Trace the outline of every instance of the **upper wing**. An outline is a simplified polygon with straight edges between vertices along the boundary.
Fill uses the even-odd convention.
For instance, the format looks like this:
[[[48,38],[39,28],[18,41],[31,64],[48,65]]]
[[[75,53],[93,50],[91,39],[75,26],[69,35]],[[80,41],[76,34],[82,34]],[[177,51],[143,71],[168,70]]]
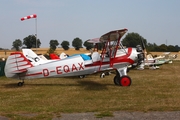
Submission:
[[[114,41],[119,39],[129,30],[125,29],[120,29],[122,30],[117,30],[111,31],[105,34],[100,37],[100,42],[105,42],[111,40],[109,41]]]
[[[87,40],[87,42],[95,44],[96,43],[100,43],[100,38],[93,38],[95,39],[91,39]]]

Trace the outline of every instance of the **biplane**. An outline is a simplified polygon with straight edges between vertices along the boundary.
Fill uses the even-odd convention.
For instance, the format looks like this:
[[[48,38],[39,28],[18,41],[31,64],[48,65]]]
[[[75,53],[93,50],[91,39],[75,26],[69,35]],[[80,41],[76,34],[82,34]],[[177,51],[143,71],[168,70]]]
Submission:
[[[115,85],[124,86],[130,86],[132,81],[131,82],[131,78],[127,75],[127,66],[135,63],[138,65],[142,63],[144,59],[144,55],[142,47],[132,48],[124,48],[120,41],[122,37],[127,31],[127,29],[119,29],[121,30],[117,30],[111,31],[103,35],[99,38],[99,41],[104,44],[104,46],[101,53],[100,53],[96,51],[93,52],[89,55],[83,54],[79,54],[67,57],[63,59],[51,60],[46,60],[41,58],[34,53],[33,54],[33,55],[28,53],[27,51],[23,53],[21,52],[15,52],[11,53],[9,57],[7,59],[5,67],[5,73],[6,77],[20,80],[22,82],[18,82],[18,86],[22,86],[24,84],[24,80],[31,79],[41,78],[60,77],[74,76],[78,76],[82,78],[86,75],[93,74],[98,72],[102,72],[111,70],[115,70],[116,71],[116,75],[115,75],[113,80]]]

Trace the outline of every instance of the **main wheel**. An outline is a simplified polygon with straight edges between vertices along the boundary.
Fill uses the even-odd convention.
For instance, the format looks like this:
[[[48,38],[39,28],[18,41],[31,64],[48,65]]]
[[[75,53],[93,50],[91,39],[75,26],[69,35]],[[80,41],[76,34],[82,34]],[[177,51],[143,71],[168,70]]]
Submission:
[[[109,72],[105,72],[105,75],[110,75],[111,74],[110,70]]]
[[[122,76],[121,78],[120,76],[119,84],[122,86],[130,86],[132,81],[131,82],[131,78],[128,76]]]
[[[114,78],[114,84],[116,85],[120,85],[119,78],[120,80],[119,76],[116,75]]]
[[[100,78],[104,78],[105,77],[105,73],[101,73],[100,76]]]

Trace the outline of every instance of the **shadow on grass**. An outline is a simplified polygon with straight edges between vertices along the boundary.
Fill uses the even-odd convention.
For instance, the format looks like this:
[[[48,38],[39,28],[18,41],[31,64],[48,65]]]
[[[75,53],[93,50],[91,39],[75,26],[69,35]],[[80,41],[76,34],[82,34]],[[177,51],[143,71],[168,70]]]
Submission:
[[[107,86],[110,86],[114,84],[102,84],[98,82],[87,80],[76,80],[76,82],[71,83],[67,83],[67,84],[65,83],[61,83],[63,84],[59,83],[55,84],[57,83],[44,83],[46,82],[42,83],[43,82],[37,83],[38,82],[34,83],[27,83],[26,85],[26,81],[23,86],[18,86],[17,83],[2,84],[1,86],[2,86],[6,88],[18,88],[25,87],[29,86],[27,87],[36,86],[46,86],[44,87],[49,86],[56,86],[60,87],[58,86],[64,87],[68,87],[70,86],[75,87],[73,86],[77,87],[81,87],[86,90],[106,90],[108,89]]]
[[[11,83],[9,84],[3,84],[0,86],[4,86],[6,88],[17,88],[21,87],[16,84],[18,83]]]
[[[89,81],[85,80],[87,81],[79,81],[77,82],[81,85],[80,86],[84,87],[85,90],[107,90],[107,88],[108,90],[107,85],[98,83],[99,82]]]
[[[18,88],[25,87],[29,86],[27,87],[36,86],[45,86],[43,87],[48,86],[63,86],[61,87],[65,86],[63,87],[68,86],[80,86],[82,85],[74,84],[58,84],[60,83],[57,84],[53,83],[55,84],[51,83],[41,83],[43,82],[39,83],[29,83],[31,84],[27,83],[26,85],[26,81],[23,86],[18,86],[17,83],[4,84],[0,86],[4,86],[6,88]]]

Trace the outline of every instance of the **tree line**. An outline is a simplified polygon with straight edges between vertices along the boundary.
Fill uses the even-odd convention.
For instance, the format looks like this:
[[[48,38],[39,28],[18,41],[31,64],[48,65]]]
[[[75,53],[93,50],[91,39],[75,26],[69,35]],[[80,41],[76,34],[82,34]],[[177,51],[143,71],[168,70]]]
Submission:
[[[12,44],[13,47],[11,48],[14,49],[17,51],[18,51],[22,48],[40,48],[41,44],[41,43],[40,39],[36,39],[36,36],[34,35],[29,35],[29,36],[24,38],[22,42],[20,39],[18,39],[14,40]],[[53,40],[50,40],[49,44],[49,48],[48,53],[53,53],[59,45],[62,45],[61,46],[64,50],[68,50],[70,47],[69,48],[70,44],[69,41],[65,40],[63,40],[60,44],[59,41],[55,39],[51,39]],[[75,49],[76,50],[80,50],[78,49],[83,48],[82,45],[82,44],[86,47],[87,50],[91,49],[92,47],[93,49],[93,44],[89,43],[86,41],[85,40],[84,45],[83,42],[80,38],[76,37],[78,38],[74,38],[73,42],[72,40],[72,45]]]
[[[137,33],[131,32],[133,33],[128,33],[122,41],[121,41],[124,46],[129,47],[136,47],[136,46],[141,44],[141,41],[143,41],[146,47],[147,51],[156,52],[178,52],[180,49],[180,48],[178,45],[172,46],[174,45],[168,45],[164,44],[158,45],[155,43],[148,43],[146,39],[141,36]],[[22,42],[20,39],[15,39],[12,44],[12,49],[14,49],[18,51],[22,48],[40,48],[41,44],[41,43],[40,39],[36,39],[36,36],[34,35],[30,35],[26,37],[25,37]],[[51,39],[49,43],[49,48],[48,53],[53,53],[60,44],[61,46],[64,50],[68,50],[70,45],[69,41],[68,40],[64,40],[60,43],[55,39]],[[72,45],[75,49],[76,50],[80,50],[78,49],[83,48],[82,45],[83,44],[87,50],[89,50],[93,48],[95,46],[91,43],[88,43],[87,40],[83,43],[83,41],[79,38],[77,37],[73,39],[72,44]],[[97,49],[101,50],[103,45],[102,43],[99,43],[99,48]],[[0,49],[4,49],[2,48],[0,48]]]
[[[141,44],[141,41],[143,41],[145,45],[147,51],[150,52],[178,52],[180,51],[180,47],[178,45],[172,46],[174,45],[168,45],[164,44],[158,45],[155,43],[148,43],[146,39],[141,36],[137,33],[131,32],[133,33],[128,33],[124,39],[122,40],[122,44],[127,47],[136,47],[136,46]]]

